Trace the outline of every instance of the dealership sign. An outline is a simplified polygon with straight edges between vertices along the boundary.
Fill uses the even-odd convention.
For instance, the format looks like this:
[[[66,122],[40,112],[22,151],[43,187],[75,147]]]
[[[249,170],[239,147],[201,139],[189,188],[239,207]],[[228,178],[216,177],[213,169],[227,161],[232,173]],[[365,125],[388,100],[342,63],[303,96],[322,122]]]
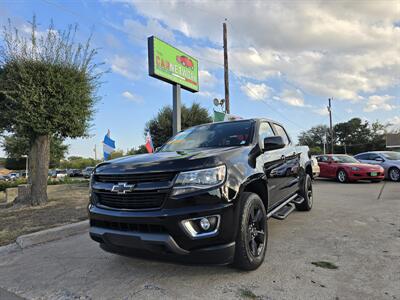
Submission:
[[[153,36],[148,38],[148,51],[149,71],[149,75],[172,84],[178,84],[183,88],[189,91],[194,92],[199,91],[198,70],[198,61],[192,57],[178,49],[168,44]]]

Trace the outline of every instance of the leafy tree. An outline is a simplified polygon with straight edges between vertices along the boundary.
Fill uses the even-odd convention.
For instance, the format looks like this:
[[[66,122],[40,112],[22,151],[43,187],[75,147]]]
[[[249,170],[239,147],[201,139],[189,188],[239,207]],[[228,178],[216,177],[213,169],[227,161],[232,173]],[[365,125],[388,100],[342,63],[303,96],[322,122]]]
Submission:
[[[378,122],[377,121],[371,124],[367,121],[363,121],[359,118],[354,118],[348,121],[336,124],[333,129],[335,137],[334,144],[334,153],[344,153],[355,154],[366,151],[377,150],[385,150],[385,136],[388,125],[384,125]],[[299,136],[299,143],[310,147],[310,152],[316,154],[319,148],[323,149],[322,139],[325,134],[327,134],[327,143],[330,144],[329,131],[328,126],[320,125],[311,128],[310,130],[302,132]]]
[[[169,106],[164,106],[158,113],[156,117],[147,122],[144,134],[146,136],[148,130],[150,130],[154,147],[157,148],[164,144],[168,139],[172,137],[172,108]],[[181,111],[181,124],[182,130],[196,125],[212,122],[212,118],[206,109],[201,107],[199,103],[193,103],[190,107],[182,106]],[[144,151],[145,149],[139,149]]]
[[[71,156],[66,160],[62,160],[60,163],[60,168],[67,169],[83,169],[87,167],[92,167],[96,165],[101,162],[100,160],[96,160],[92,158],[85,158],[78,156]]]
[[[331,140],[329,128],[325,125],[319,125],[313,127],[307,131],[302,131],[298,137],[299,143],[301,145],[305,145],[309,146],[310,150],[313,149],[312,154],[321,154],[322,152],[324,141],[325,141],[327,149],[328,149]],[[318,153],[319,149],[321,151]]]
[[[111,159],[119,158],[124,156],[124,154],[123,150],[115,150],[115,151],[111,153],[110,158]]]
[[[92,48],[90,38],[83,44],[75,41],[77,27],[70,26],[64,31],[57,31],[51,23],[46,33],[39,35],[35,17],[31,24],[30,37],[26,36],[13,27],[10,21],[3,31],[3,46],[0,51],[0,133],[6,132],[29,139],[30,182],[31,186],[29,200],[32,205],[38,205],[47,202],[47,178],[50,155],[50,140],[52,136],[62,139],[86,136],[96,99],[95,93],[99,83],[100,74],[94,59],[98,51]]]
[[[28,138],[24,137],[19,137],[15,135],[11,135],[5,136],[1,144],[9,159],[10,158],[19,158],[23,156],[28,154],[30,150],[30,143]],[[60,160],[64,159],[65,155],[68,150],[68,145],[63,144],[62,138],[55,137],[50,137],[50,167],[56,167],[60,165]],[[25,169],[25,164],[22,168]]]
[[[127,151],[126,155],[132,155],[148,153],[146,148],[145,145],[141,145],[136,149],[137,148],[133,148]]]

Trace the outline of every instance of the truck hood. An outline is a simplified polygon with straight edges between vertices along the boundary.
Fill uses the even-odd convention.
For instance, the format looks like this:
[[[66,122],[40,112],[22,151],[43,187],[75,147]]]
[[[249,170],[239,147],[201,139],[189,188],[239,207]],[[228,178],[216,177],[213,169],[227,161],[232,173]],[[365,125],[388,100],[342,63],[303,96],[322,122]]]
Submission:
[[[100,164],[96,168],[94,173],[98,174],[141,173],[156,172],[173,172],[211,167],[222,164],[231,157],[233,157],[244,151],[249,151],[248,146],[240,146],[238,147],[207,148],[184,151],[170,152],[159,152],[151,154],[143,154],[124,157],[108,161]]]

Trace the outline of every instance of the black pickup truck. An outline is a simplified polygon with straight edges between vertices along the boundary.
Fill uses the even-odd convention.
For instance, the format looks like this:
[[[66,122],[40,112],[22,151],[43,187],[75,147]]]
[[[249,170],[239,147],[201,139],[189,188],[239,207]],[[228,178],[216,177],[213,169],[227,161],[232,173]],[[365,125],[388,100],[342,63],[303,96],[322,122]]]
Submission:
[[[313,205],[312,170],[307,147],[295,146],[283,126],[276,122],[264,119],[243,120],[199,125],[180,132],[154,153],[124,157],[99,164],[91,176],[89,213],[91,238],[99,243],[104,250],[115,253],[139,255],[144,252],[155,258],[170,257],[187,262],[225,264],[232,263],[240,269],[251,270],[261,266],[265,256],[268,235],[267,220],[271,217],[284,220],[294,209],[308,211]]]

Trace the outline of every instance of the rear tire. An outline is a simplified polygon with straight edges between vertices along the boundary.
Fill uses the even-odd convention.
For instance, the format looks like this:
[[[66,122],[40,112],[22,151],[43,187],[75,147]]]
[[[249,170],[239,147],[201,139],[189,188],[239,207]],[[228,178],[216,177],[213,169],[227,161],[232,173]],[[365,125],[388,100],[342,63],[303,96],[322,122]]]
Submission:
[[[240,209],[239,228],[235,245],[235,253],[233,265],[237,268],[244,270],[255,270],[263,263],[267,246],[268,232],[266,211],[262,201],[258,195],[253,193],[243,192],[240,201],[241,208]]]
[[[347,174],[345,170],[342,169],[338,171],[336,177],[337,181],[341,182],[339,183],[344,183],[348,182],[348,178]]]
[[[304,198],[303,202],[299,204],[295,204],[297,210],[302,211],[309,211],[312,209],[314,197],[313,194],[312,180],[311,176],[307,173],[306,173],[303,185],[301,189],[299,194]]]
[[[400,171],[399,169],[395,167],[391,167],[388,171],[389,179],[392,181],[400,181]]]

